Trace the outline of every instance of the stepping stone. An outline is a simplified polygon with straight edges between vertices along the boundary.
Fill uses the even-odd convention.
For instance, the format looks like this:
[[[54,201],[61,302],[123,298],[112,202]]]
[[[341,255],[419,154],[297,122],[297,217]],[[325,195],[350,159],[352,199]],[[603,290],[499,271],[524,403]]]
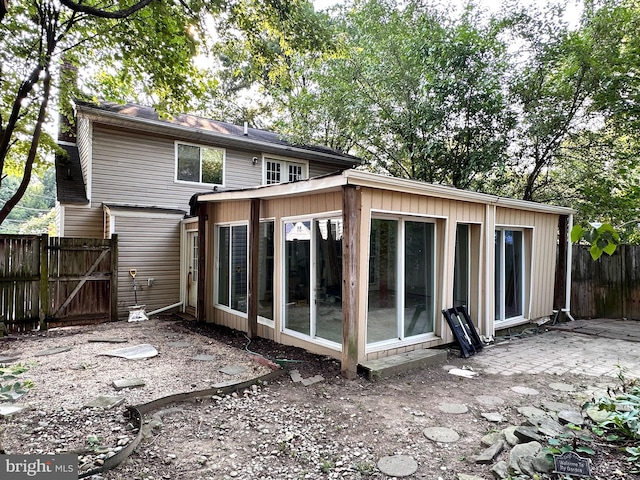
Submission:
[[[36,357],[52,355],[61,353],[69,351],[73,348],[71,347],[58,347],[56,348],[51,348],[35,354]]]
[[[152,345],[148,344],[134,345],[136,346],[127,347],[103,353],[102,355],[118,357],[125,358],[131,360],[144,359],[153,357],[158,355],[158,351]]]
[[[570,384],[564,383],[553,383],[549,384],[549,387],[555,390],[565,392],[572,392],[576,390],[574,386]]]
[[[537,428],[528,427],[524,426],[519,426],[514,431],[515,436],[519,439],[519,443],[539,442],[543,440],[542,439],[538,432]]]
[[[299,383],[302,382],[303,379],[298,370],[293,370],[290,372],[290,376],[291,380],[295,383]]]
[[[502,430],[501,432],[505,437],[505,439],[510,446],[513,446],[519,443],[519,441],[518,437],[516,437],[514,433],[517,427],[518,426],[511,426]]]
[[[480,375],[476,372],[470,370],[455,368],[448,370],[448,373],[454,375],[463,377],[468,378],[475,378],[473,377]]]
[[[531,421],[535,419],[540,418],[548,417],[547,412],[538,408],[530,406],[517,407],[517,412],[526,417]]]
[[[569,404],[565,403],[550,401],[544,401],[541,406],[549,411],[557,412],[564,411],[578,411],[577,407],[573,406]]]
[[[489,464],[493,462],[494,458],[500,454],[504,448],[504,444],[501,439],[494,444],[486,449],[477,456],[475,460],[475,464]]]
[[[0,364],[7,363],[11,363],[19,359],[19,356],[0,356]]]
[[[103,338],[99,338],[89,339],[88,342],[91,343],[127,343],[128,341],[127,339],[115,337],[105,337]]]
[[[597,407],[589,407],[586,411],[587,416],[595,423],[599,423],[603,422],[608,419],[611,414],[612,413],[605,410],[601,410]]]
[[[242,366],[234,365],[230,365],[232,366],[227,366],[219,369],[220,372],[229,375],[237,375],[246,372],[246,368]]]
[[[302,384],[306,386],[309,386],[320,382],[325,380],[323,376],[318,374],[313,377],[308,378],[302,380]]]
[[[503,434],[499,432],[491,432],[482,437],[481,442],[482,446],[488,447],[493,445],[499,441],[503,440],[504,438]]]
[[[511,387],[511,390],[515,392],[520,394],[533,396],[534,395],[538,395],[539,391],[535,389],[529,387],[523,386],[513,386],[515,387]]]
[[[115,407],[119,405],[125,401],[125,397],[119,397],[99,396],[94,399],[88,403],[83,406],[86,408],[101,408],[107,410]]]
[[[216,357],[212,355],[200,354],[190,358],[193,360],[209,362],[213,361],[217,358]]]
[[[116,390],[121,390],[127,388],[132,388],[145,386],[145,381],[141,379],[137,378],[130,379],[122,379],[113,381],[113,385]]]
[[[459,473],[458,476],[458,480],[485,480],[481,477],[478,477],[478,476]]]
[[[527,443],[515,445],[512,449],[509,454],[509,467],[515,470],[516,473],[521,473],[521,468],[519,463],[519,459],[525,457],[529,457],[533,458],[541,451],[542,445],[538,442],[534,442]]]
[[[539,418],[535,419],[535,423],[540,433],[552,437],[558,437],[569,430],[556,421],[550,418]]]
[[[414,474],[418,468],[418,464],[412,457],[405,455],[395,455],[391,456],[381,457],[377,464],[379,470],[385,475],[393,477],[406,477]]]
[[[505,421],[505,419],[503,415],[498,412],[487,412],[485,413],[481,413],[481,416],[487,420],[491,422],[495,422],[497,423]]]
[[[26,407],[21,406],[9,405],[0,405],[0,416],[8,416],[19,412],[25,409]]]
[[[558,412],[558,420],[561,424],[565,425],[570,423],[575,425],[580,426],[584,424],[584,419],[580,412],[575,411],[571,410],[562,411]]]
[[[483,406],[492,407],[503,405],[506,402],[501,398],[496,396],[486,395],[482,395],[475,397],[476,401]]]
[[[422,431],[426,437],[431,440],[437,442],[445,443],[449,443],[456,442],[459,438],[459,434],[453,430],[449,428],[443,427],[429,427]]]
[[[192,344],[188,342],[184,341],[176,341],[174,342],[170,342],[169,345],[176,348],[186,348],[192,346]]]
[[[466,405],[462,404],[454,403],[445,403],[447,404],[442,404],[438,406],[439,410],[445,413],[454,414],[460,414],[467,413],[468,409]]]

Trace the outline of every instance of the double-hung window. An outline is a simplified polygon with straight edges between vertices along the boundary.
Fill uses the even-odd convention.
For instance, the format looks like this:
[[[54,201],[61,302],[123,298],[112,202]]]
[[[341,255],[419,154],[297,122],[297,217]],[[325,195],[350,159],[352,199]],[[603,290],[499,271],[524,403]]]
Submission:
[[[267,157],[264,161],[264,174],[263,183],[267,185],[290,182],[307,179],[308,177],[308,165],[303,162],[286,161],[281,159],[276,159]]]
[[[225,152],[223,149],[207,147],[176,142],[176,181],[216,185],[224,185],[224,170]]]

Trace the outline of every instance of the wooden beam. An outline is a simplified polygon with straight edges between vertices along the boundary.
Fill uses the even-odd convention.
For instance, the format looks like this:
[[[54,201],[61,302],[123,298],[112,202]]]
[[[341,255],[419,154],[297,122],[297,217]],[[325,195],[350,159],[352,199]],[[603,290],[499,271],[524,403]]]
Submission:
[[[358,239],[358,203],[357,190],[355,186],[348,185],[343,187],[343,206],[342,269],[343,273],[342,286],[342,316],[343,330],[342,353],[341,373],[345,378],[352,379],[357,377],[358,353],[357,297],[358,293],[357,289]]]
[[[118,234],[112,234],[110,239],[111,263],[110,294],[110,318],[113,322],[118,320],[118,252],[119,254],[118,245]]]
[[[259,250],[260,238],[259,234],[260,218],[260,199],[251,199],[249,230],[249,244],[248,253],[249,257],[248,268],[248,338],[255,338],[257,335],[258,319],[258,300],[259,278],[258,274],[259,262]]]
[[[49,237],[46,233],[40,236],[40,295],[39,293],[40,301],[40,310],[39,314],[40,324],[40,330],[47,330],[47,324],[46,320],[50,313],[49,310],[50,303],[49,299],[49,268],[48,249]]]
[[[198,272],[197,295],[197,310],[196,315],[197,321],[202,322],[206,321],[205,306],[206,258],[206,227],[207,223],[206,206],[207,205],[199,203],[197,206],[198,218]]]

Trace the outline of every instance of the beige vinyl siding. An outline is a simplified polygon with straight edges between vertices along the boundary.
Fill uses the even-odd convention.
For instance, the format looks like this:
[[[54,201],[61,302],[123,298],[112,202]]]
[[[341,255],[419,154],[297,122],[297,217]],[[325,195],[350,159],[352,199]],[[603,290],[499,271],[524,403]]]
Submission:
[[[309,162],[309,178],[313,178],[337,172],[341,169],[333,165],[328,165]]]
[[[524,291],[531,294],[530,303],[525,304],[525,316],[531,320],[552,315],[555,274],[556,266],[558,215],[539,213],[530,211],[502,208],[496,208],[496,224],[505,226],[522,227],[534,227],[526,229],[525,239],[527,264],[530,265],[530,274],[527,278],[529,288]]]
[[[58,234],[65,237],[88,238],[104,238],[103,233],[103,213],[101,207],[87,207],[67,205],[63,207],[64,230]]]
[[[174,182],[175,170],[175,151],[174,140],[119,132],[105,131],[94,125],[93,140],[93,158],[92,162],[93,178],[92,202],[99,203],[150,206],[188,210],[188,202],[193,194],[211,189],[212,187]]]
[[[118,277],[118,313],[120,317],[128,316],[128,307],[134,305],[133,279],[128,272],[133,268],[137,269],[136,283],[141,287],[137,290],[138,303],[146,305],[147,312],[180,302],[180,219],[168,217],[135,217],[119,216],[117,213],[111,216],[111,221],[115,223],[115,231],[118,235],[119,252]],[[154,278],[154,286],[148,286],[148,278]]]

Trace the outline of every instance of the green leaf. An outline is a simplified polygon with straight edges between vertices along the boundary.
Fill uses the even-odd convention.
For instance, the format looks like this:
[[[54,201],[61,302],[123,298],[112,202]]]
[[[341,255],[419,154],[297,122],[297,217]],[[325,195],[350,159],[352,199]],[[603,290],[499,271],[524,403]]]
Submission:
[[[588,447],[584,446],[579,446],[577,447],[576,448],[576,452],[585,453],[590,455],[594,455],[595,453],[596,452],[592,449]]]
[[[585,230],[581,225],[577,224],[575,224],[570,233],[570,238],[572,243],[575,243],[582,239],[583,235],[584,237]]]
[[[594,243],[590,248],[590,253],[593,260],[598,260],[601,256],[603,252],[598,246],[598,245]]]

